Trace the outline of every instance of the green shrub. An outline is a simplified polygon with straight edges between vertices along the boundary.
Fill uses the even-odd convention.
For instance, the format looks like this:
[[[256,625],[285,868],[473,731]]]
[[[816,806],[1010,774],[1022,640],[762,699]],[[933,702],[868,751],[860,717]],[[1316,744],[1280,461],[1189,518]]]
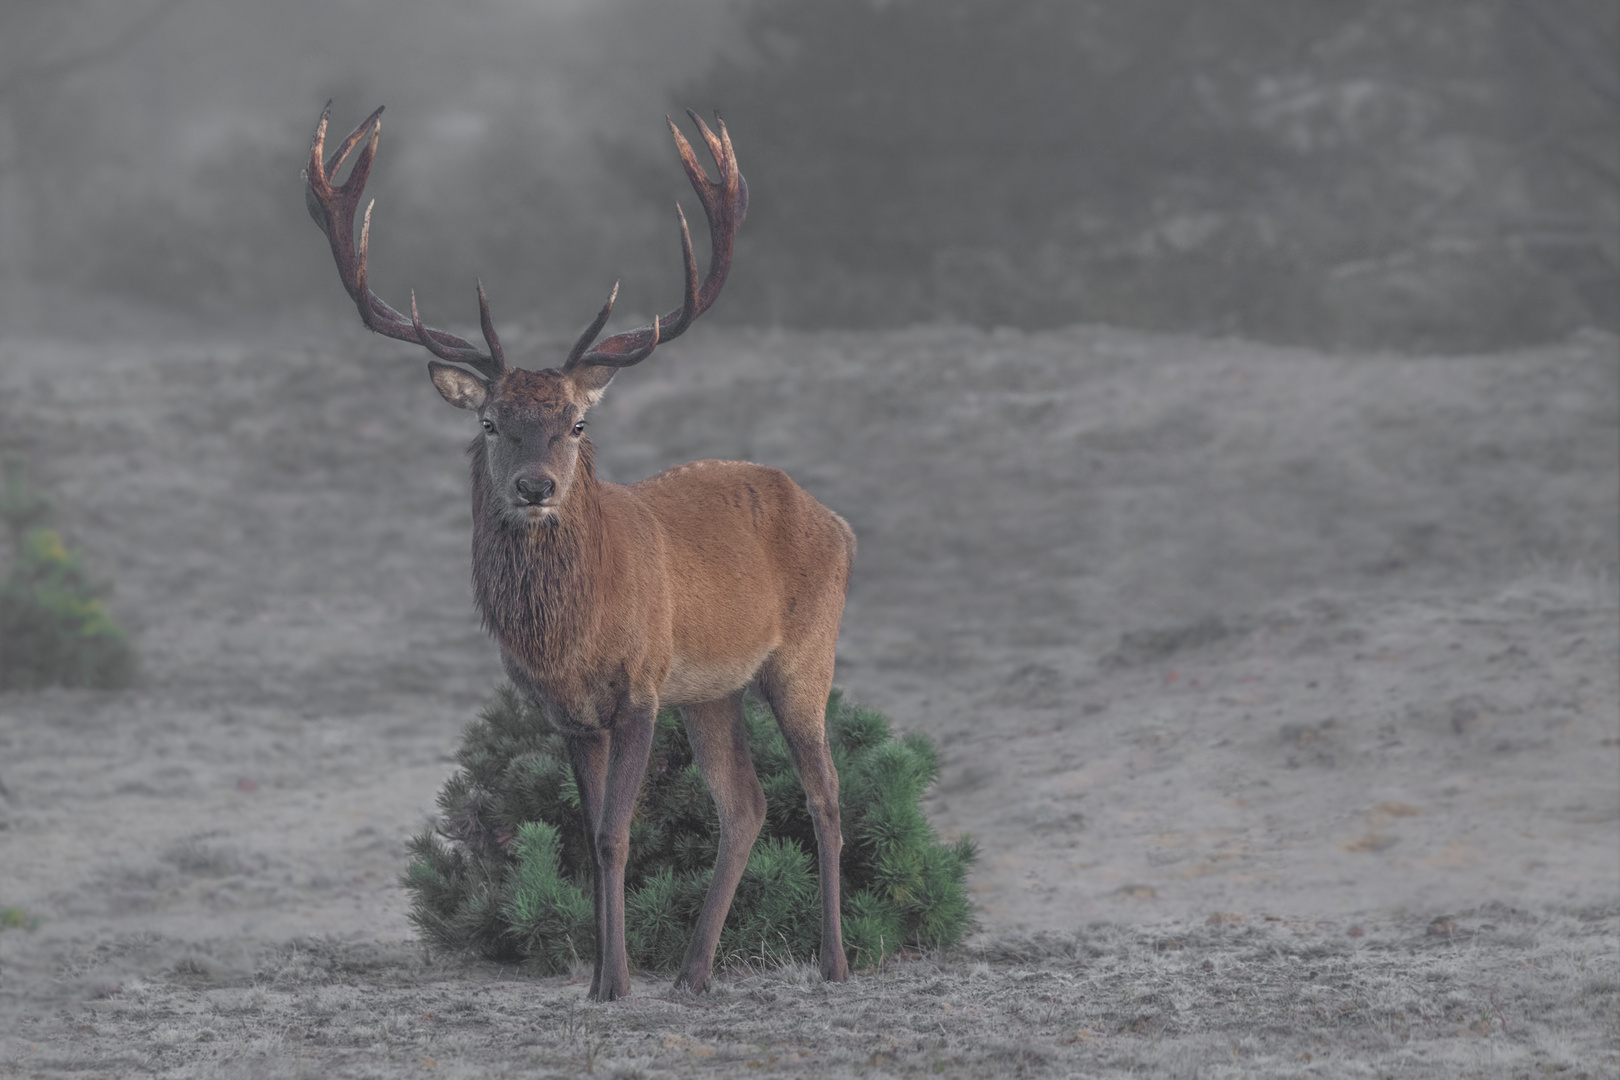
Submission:
[[[411,840],[412,861],[403,881],[412,896],[412,920],[430,941],[493,959],[529,963],[546,972],[563,972],[594,954],[590,856],[582,815],[563,739],[535,706],[508,684],[463,732],[458,769],[439,794],[441,822]],[[881,714],[851,707],[835,691],[827,706],[828,735],[841,782],[843,915],[846,948],[853,966],[868,966],[907,947],[943,947],[956,943],[974,922],[963,882],[976,853],[970,838],[942,845],[920,811],[919,800],[938,774],[934,747],[916,733],[896,741]],[[632,823],[626,902],[626,940],[632,963],[645,970],[669,970],[679,965],[703,904],[718,846],[718,818],[676,713],[666,709],[658,717],[647,776]],[[785,742],[769,709],[750,700],[745,709],[753,760],[767,797],[767,818],[750,857],[722,932],[720,960],[808,960],[817,952],[819,924],[814,828]]]
[[[48,509],[47,501],[23,488],[19,467],[8,464],[5,492],[0,499],[0,514],[10,529],[12,564],[0,590],[0,690],[31,690],[50,685],[108,688],[126,684],[134,672],[133,654],[126,635],[110,618],[92,581],[57,531],[39,524]]]
[[[13,929],[36,930],[40,924],[40,918],[19,907],[8,906],[0,908],[0,930]]]

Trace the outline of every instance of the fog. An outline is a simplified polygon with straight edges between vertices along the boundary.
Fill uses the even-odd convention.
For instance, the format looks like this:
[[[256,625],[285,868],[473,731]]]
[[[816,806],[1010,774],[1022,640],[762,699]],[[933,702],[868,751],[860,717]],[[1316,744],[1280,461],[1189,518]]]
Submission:
[[[544,153],[560,171],[592,131],[610,130],[650,110],[656,120],[667,86],[706,67],[727,41],[724,4],[708,0],[662,3],[519,2],[486,0],[454,5],[426,3],[206,3],[181,1],[145,4],[154,17],[138,17],[139,4],[50,4],[25,27],[34,33],[9,37],[7,64],[48,69],[57,61],[107,50],[133,30],[140,36],[115,52],[55,77],[46,94],[29,85],[13,87],[31,106],[22,127],[50,133],[40,151],[124,169],[126,182],[150,186],[195,168],[232,141],[276,142],[292,131],[306,139],[321,101],[338,98],[358,117],[381,98],[411,121],[402,129],[417,138],[453,141],[511,111],[527,125],[508,134],[513,141],[564,140]]]
[[[12,0],[0,4],[0,680],[0,1074],[39,1076],[911,1075],[1488,1077],[1612,1072],[1620,904],[1620,138],[1613,0],[1446,3],[1268,0],[465,0]],[[461,734],[506,674],[469,587],[468,441],[487,437],[424,376],[424,350],[364,329],[306,208],[301,170],[328,99],[334,141],[386,105],[371,181],[371,287],[391,305],[476,341],[479,278],[511,366],[554,367],[618,280],[611,335],[680,303],[679,202],[705,265],[709,239],[663,118],[723,114],[752,195],[723,293],[686,335],[619,374],[588,416],[595,463],[571,484],[627,484],[703,458],[771,465],[851,525],[859,544],[837,641],[835,687],[936,748],[939,771],[921,806],[940,839],[977,838],[966,886],[978,928],[956,946],[915,939],[837,985],[806,960],[727,954],[707,998],[682,997],[665,971],[635,970],[627,1000],[588,1004],[589,959],[556,976],[434,945],[420,845],[495,842],[486,864],[503,874],[520,802],[455,785]],[[508,879],[474,878],[457,909],[499,943],[521,898]],[[491,784],[529,784],[515,758]],[[45,642],[79,666],[47,671]]]
[[[605,138],[646,153],[665,149],[666,88],[701,71],[733,37],[725,4],[711,0],[601,4],[480,0],[469,4],[180,2],[9,5],[4,16],[3,192],[0,243],[13,322],[50,308],[52,284],[83,277],[86,245],[120,249],[95,272],[95,291],[197,312],[219,297],[217,282],[196,291],[197,270],[175,265],[192,258],[208,268],[273,260],[284,273],[280,291],[259,292],[228,312],[261,324],[313,293],[285,278],[331,272],[314,233],[284,246],[282,227],[303,228],[300,172],[322,103],[336,101],[333,127],[355,124],[379,103],[388,106],[384,158],[370,193],[380,199],[374,275],[389,296],[406,286],[395,252],[408,234],[475,219],[487,233],[507,232],[515,191],[553,179],[572,205],[527,208],[567,216],[586,203],[606,219],[647,212],[605,180],[597,148]],[[526,242],[522,258],[592,279],[603,293],[620,272],[588,241],[564,252]],[[491,276],[489,260],[455,247],[447,264],[432,268],[463,289],[478,272]],[[672,234],[660,254],[679,273]],[[676,167],[669,172],[671,198],[685,185]],[[526,311],[535,300],[509,296],[510,306]]]
[[[1218,12],[1156,0],[1129,8],[1037,0],[997,5],[714,0],[435,4],[74,1],[7,5],[0,110],[0,253],[9,319],[76,323],[88,293],[209,320],[287,324],[331,308],[319,250],[303,224],[298,174],[315,116],[328,98],[343,131],[381,104],[389,108],[370,192],[377,200],[371,280],[397,305],[416,287],[430,318],[468,323],[468,283],[482,275],[500,316],[556,333],[583,322],[615,279],[629,313],[669,308],[679,277],[671,203],[689,197],[661,119],[689,107],[728,117],[755,202],[739,243],[739,273],[715,321],[788,326],[891,326],[937,321],[1035,328],[1094,322],[1322,345],[1464,352],[1554,339],[1582,326],[1620,327],[1614,13],[1596,0],[1415,8],[1379,0],[1324,9],[1245,1]]]

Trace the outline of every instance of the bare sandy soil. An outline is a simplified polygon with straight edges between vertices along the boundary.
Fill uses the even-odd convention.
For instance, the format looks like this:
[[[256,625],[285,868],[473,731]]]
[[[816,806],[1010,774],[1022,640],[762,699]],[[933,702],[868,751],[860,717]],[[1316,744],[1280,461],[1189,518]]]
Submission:
[[[616,381],[591,428],[608,479],[630,480],[692,457],[741,457],[781,466],[853,524],[861,540],[837,676],[850,696],[939,741],[945,770],[928,810],[941,832],[977,835],[982,930],[967,947],[823,986],[801,968],[763,968],[740,956],[711,995],[683,999],[650,974],[625,1003],[587,1005],[581,980],[545,979],[423,951],[405,918],[403,838],[429,818],[461,729],[500,672],[470,605],[464,446],[474,422],[439,401],[414,351],[349,330],[321,344],[0,340],[0,449],[26,449],[69,537],[118,588],[113,609],[138,634],[143,676],[129,692],[0,695],[0,901],[38,924],[0,930],[0,1076],[911,1075],[1616,1076],[1620,1060],[1620,346],[1597,333],[1522,354],[1449,358],[1341,356],[1087,328],[1038,335],[927,328],[880,335],[695,332]],[[534,340],[531,367],[554,361],[557,342]]]

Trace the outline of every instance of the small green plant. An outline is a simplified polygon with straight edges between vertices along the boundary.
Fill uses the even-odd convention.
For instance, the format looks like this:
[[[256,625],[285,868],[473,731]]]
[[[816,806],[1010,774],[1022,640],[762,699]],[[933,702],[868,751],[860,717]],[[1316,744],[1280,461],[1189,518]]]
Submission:
[[[0,908],[0,930],[15,929],[34,930],[40,925],[39,917],[28,913],[23,908],[7,906]]]
[[[439,795],[441,822],[411,840],[412,861],[403,882],[412,896],[411,918],[430,941],[493,959],[528,963],[548,973],[565,973],[594,954],[590,857],[581,810],[563,738],[536,707],[508,684],[463,732],[459,766]],[[883,715],[846,705],[835,690],[827,706],[827,731],[840,781],[844,938],[852,966],[871,966],[903,949],[952,946],[974,923],[964,878],[977,853],[970,838],[940,843],[920,810],[920,799],[938,773],[932,742],[918,733],[895,739]],[[648,772],[633,820],[627,876],[626,935],[632,963],[645,970],[671,970],[681,962],[706,892],[718,846],[718,819],[676,713],[666,709],[658,717]],[[750,700],[744,708],[754,764],[767,796],[767,817],[732,904],[720,943],[720,961],[785,962],[812,959],[819,941],[814,829],[787,746],[768,708]]]
[[[51,504],[23,483],[20,463],[7,461],[0,510],[10,536],[11,567],[0,587],[0,690],[31,690],[50,685],[108,688],[126,684],[134,672],[133,654],[126,635],[111,619],[100,598],[101,589],[94,584],[58,532],[42,524]]]

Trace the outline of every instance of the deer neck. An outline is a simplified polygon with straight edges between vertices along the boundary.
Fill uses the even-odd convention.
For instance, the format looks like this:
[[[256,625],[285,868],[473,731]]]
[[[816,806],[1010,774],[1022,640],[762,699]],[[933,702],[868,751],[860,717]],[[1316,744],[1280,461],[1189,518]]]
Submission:
[[[537,679],[565,668],[567,658],[589,638],[596,607],[592,600],[600,580],[603,547],[600,490],[594,472],[593,447],[582,438],[574,479],[554,518],[537,524],[514,523],[502,513],[502,499],[492,488],[485,462],[484,441],[480,436],[469,449],[473,484],[473,579],[475,598],[486,630]]]

